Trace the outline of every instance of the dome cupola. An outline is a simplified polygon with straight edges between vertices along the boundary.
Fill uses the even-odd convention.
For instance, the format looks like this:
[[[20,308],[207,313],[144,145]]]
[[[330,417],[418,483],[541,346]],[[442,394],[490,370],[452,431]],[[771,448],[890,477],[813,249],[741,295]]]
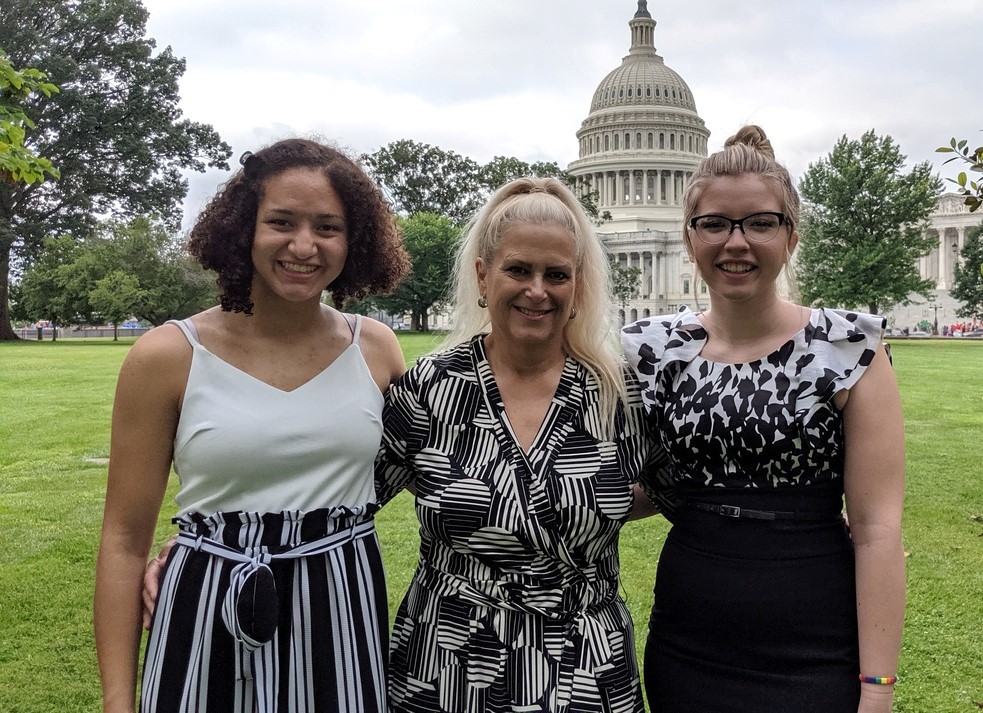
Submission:
[[[695,101],[688,85],[657,53],[654,40],[656,22],[649,13],[646,0],[638,0],[636,12],[629,22],[631,42],[628,54],[598,85],[592,97],[589,113],[578,131],[579,158],[567,168],[576,179],[581,190],[598,194],[598,206],[612,214],[611,227],[650,225],[675,225],[679,219],[682,194],[689,176],[706,154],[709,132],[697,111]]]

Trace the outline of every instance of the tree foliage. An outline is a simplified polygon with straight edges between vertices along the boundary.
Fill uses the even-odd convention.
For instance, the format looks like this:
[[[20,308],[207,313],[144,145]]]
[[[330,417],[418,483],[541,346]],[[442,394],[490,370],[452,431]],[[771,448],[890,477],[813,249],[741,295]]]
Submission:
[[[964,318],[972,318],[983,319],[983,224],[966,230],[965,244],[960,254],[961,258],[954,267],[954,283],[950,293],[952,297],[963,303],[957,310],[957,316]]]
[[[641,284],[641,270],[636,267],[623,267],[613,256],[609,256],[612,291],[615,301],[625,310],[629,301],[637,295]]]
[[[39,67],[61,91],[56,94],[33,93],[22,105],[25,114],[37,127],[24,144],[37,155],[46,156],[61,172],[60,181],[17,185],[0,183],[0,339],[16,338],[9,324],[7,298],[11,270],[29,266],[42,248],[44,236],[57,235],[83,239],[90,234],[99,217],[152,216],[175,228],[180,218],[180,205],[188,187],[181,171],[203,171],[208,166],[225,168],[231,151],[211,126],[182,118],[177,85],[185,70],[184,60],[175,56],[169,47],[157,52],[154,40],[146,36],[147,12],[138,0],[4,0],[0,42],[15,65]]]
[[[191,260],[162,226],[145,218],[138,218],[126,223],[112,222],[103,225],[87,240],[80,242],[69,236],[46,239],[37,259],[25,273],[19,285],[17,312],[32,321],[46,319],[58,325],[118,323],[132,316],[155,325],[186,317],[216,303],[214,279]]]
[[[59,172],[48,159],[38,156],[26,146],[27,130],[37,127],[24,111],[22,103],[37,91],[47,97],[59,91],[54,84],[49,83],[45,74],[34,68],[15,69],[6,55],[4,49],[0,46],[0,182],[31,184],[44,181],[47,176],[58,178]]]
[[[411,313],[411,328],[415,331],[430,331],[429,315],[432,310],[440,309],[446,303],[451,276],[453,255],[460,233],[459,226],[448,217],[425,212],[415,214],[408,218],[400,218],[406,248],[410,256],[413,267],[412,272],[390,296],[373,298],[372,304],[392,314]]]
[[[375,180],[387,192],[397,211],[409,217],[417,213],[428,213],[445,216],[457,223],[463,223],[480,207],[483,197],[480,179],[480,165],[471,159],[427,144],[404,139],[393,142],[371,154],[362,155],[361,160]]]
[[[942,153],[953,153],[957,154],[943,163],[959,160],[968,164],[969,170],[978,173],[983,173],[983,145],[970,150],[967,140],[959,140],[952,138],[949,146],[940,147],[936,151]],[[964,171],[959,173],[956,179],[946,179],[959,187],[959,193],[965,197],[964,203],[968,206],[971,212],[978,210],[983,204],[983,179],[974,180]]]
[[[132,307],[145,299],[145,292],[141,287],[136,277],[121,270],[113,270],[104,277],[96,281],[94,289],[88,295],[93,308],[105,322],[113,324],[114,328],[114,341],[118,341],[118,334],[119,324],[129,318],[132,313]]]
[[[387,193],[398,211],[407,216],[422,212],[446,216],[460,225],[473,216],[492,192],[509,181],[525,176],[556,177],[568,185],[573,185],[573,177],[554,162],[526,162],[514,157],[497,156],[484,166],[467,157],[426,144],[404,139],[389,144],[372,153],[361,156],[361,160],[375,180]],[[598,193],[583,195],[580,200],[589,216],[597,222],[610,218],[610,213],[599,214],[597,206]]]
[[[866,307],[872,314],[909,302],[912,294],[926,295],[935,285],[918,274],[917,259],[932,249],[936,240],[925,235],[925,224],[937,200],[941,185],[927,162],[915,165],[909,173],[902,172],[906,158],[890,136],[878,137],[872,129],[856,141],[841,136],[828,156],[810,165],[798,188],[807,203],[800,232],[802,238],[795,270],[805,302],[845,308]]]

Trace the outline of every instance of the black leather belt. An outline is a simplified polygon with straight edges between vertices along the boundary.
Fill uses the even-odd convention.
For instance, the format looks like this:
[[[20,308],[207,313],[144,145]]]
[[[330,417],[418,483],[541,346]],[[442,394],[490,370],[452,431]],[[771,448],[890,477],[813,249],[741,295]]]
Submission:
[[[730,505],[684,500],[683,504],[688,507],[726,517],[764,520],[831,521],[837,519],[841,515],[832,513],[784,511],[768,511],[741,507]]]

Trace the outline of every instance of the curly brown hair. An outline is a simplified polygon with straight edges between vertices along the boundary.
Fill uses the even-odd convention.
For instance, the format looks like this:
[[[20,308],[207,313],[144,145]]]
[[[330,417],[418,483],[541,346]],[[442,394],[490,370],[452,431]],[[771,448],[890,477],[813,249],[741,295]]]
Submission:
[[[340,309],[346,299],[392,291],[410,270],[410,263],[394,213],[380,190],[360,167],[338,149],[308,139],[287,139],[275,143],[253,154],[243,154],[242,167],[209,202],[200,214],[190,234],[188,250],[205,269],[216,271],[222,310],[251,314],[253,305],[250,296],[253,267],[251,254],[259,205],[267,180],[295,167],[321,170],[342,201],[347,229],[348,255],[342,272],[326,289],[331,292],[334,305]]]

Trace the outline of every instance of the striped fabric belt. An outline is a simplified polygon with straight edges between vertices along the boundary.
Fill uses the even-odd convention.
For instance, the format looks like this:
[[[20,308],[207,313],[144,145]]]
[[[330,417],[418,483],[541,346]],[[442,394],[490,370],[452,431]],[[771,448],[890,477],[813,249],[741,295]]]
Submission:
[[[374,520],[367,519],[327,536],[301,544],[279,552],[270,553],[266,546],[237,549],[206,537],[188,532],[179,533],[175,544],[238,563],[231,571],[229,587],[222,602],[222,618],[226,628],[247,654],[253,652],[273,639],[278,618],[279,600],[269,564],[274,561],[299,559],[323,554],[371,534],[374,530]]]

